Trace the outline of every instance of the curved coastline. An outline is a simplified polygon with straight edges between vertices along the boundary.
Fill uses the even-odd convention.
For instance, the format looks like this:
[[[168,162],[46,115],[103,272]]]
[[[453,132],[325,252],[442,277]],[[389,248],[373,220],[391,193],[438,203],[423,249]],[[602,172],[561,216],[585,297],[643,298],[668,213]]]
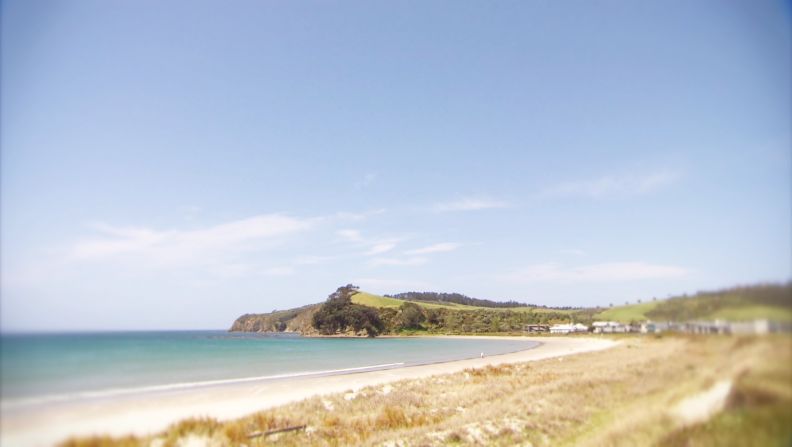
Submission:
[[[0,400],[0,408],[5,412],[33,406],[90,401],[98,401],[117,398],[124,398],[131,395],[155,395],[164,393],[188,391],[199,388],[226,386],[248,383],[252,384],[309,377],[321,377],[369,372],[389,369],[436,364],[478,358],[478,354],[469,352],[461,355],[447,356],[440,360],[398,360],[370,365],[359,365],[329,369],[310,370],[299,370],[255,376],[230,377],[125,387],[113,387],[101,389],[77,390],[70,392],[21,397],[7,397]],[[489,351],[488,355],[500,355],[518,352],[537,347],[541,342],[520,339],[516,341],[527,344],[516,349],[507,350],[499,349],[493,353]],[[380,337],[387,339],[467,339],[469,336],[447,336],[421,335],[419,336],[388,336]],[[515,341],[514,339],[495,336],[474,336],[478,340]],[[323,338],[344,339],[360,337],[336,336],[295,336],[299,338]]]
[[[0,441],[3,445],[38,446],[52,445],[70,436],[102,433],[112,435],[138,434],[143,435],[162,430],[172,423],[189,417],[211,417],[223,420],[238,418],[254,412],[315,396],[335,393],[407,379],[413,379],[499,364],[531,361],[605,349],[616,345],[613,340],[576,337],[565,338],[547,337],[493,337],[492,338],[537,342],[529,348],[510,353],[427,364],[398,366],[382,369],[320,375],[231,383],[139,395],[126,395],[118,399],[89,400],[81,402],[64,402],[44,408],[5,412],[0,420]],[[448,336],[455,338],[481,339],[481,336]]]

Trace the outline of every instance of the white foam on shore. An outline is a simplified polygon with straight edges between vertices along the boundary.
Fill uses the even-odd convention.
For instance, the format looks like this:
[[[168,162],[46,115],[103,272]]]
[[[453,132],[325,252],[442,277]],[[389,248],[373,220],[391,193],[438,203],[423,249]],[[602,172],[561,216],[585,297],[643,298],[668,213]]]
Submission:
[[[24,407],[78,400],[106,398],[137,394],[173,391],[204,387],[236,384],[249,382],[296,378],[372,371],[405,366],[404,362],[393,363],[329,370],[309,371],[271,375],[240,378],[224,379],[178,383],[129,388],[115,388],[100,390],[83,391],[65,394],[57,394],[32,397],[3,399],[0,403],[0,407],[4,410],[11,410]]]

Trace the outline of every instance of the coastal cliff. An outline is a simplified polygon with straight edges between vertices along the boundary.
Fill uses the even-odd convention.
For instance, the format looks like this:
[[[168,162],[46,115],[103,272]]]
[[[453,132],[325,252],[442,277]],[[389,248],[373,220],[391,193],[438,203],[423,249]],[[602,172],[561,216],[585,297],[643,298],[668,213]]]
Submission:
[[[306,335],[315,332],[311,323],[313,315],[319,310],[322,304],[314,304],[292,309],[260,314],[245,314],[237,318],[231,326],[230,331],[235,332],[295,332]]]

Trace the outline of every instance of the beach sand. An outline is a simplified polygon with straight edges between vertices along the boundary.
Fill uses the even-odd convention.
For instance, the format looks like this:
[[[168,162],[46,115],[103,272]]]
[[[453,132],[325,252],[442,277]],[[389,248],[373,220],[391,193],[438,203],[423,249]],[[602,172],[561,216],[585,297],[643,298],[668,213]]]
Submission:
[[[187,418],[204,416],[224,420],[238,418],[257,411],[319,395],[330,394],[407,379],[414,379],[492,365],[538,360],[606,349],[617,343],[608,339],[585,337],[492,337],[500,339],[508,338],[540,342],[539,346],[520,352],[457,361],[340,375],[303,377],[273,381],[251,382],[129,396],[73,402],[56,403],[43,407],[4,409],[0,418],[0,445],[25,447],[50,446],[71,436],[106,435],[118,436],[128,434],[144,435],[161,431],[174,422]]]

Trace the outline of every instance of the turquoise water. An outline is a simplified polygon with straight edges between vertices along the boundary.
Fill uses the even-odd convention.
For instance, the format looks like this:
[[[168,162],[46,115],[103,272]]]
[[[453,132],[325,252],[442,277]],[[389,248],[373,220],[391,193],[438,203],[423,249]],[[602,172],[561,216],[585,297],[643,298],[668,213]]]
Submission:
[[[228,333],[224,331],[181,331],[177,332],[140,332],[3,335],[0,339],[0,395],[4,402],[39,401],[105,396],[159,390],[184,388],[249,380],[265,380],[304,374],[325,374],[351,368],[366,368],[377,369],[477,357],[483,352],[489,355],[518,351],[536,346],[534,342],[514,340],[415,338],[305,338],[288,334],[266,334]]]

